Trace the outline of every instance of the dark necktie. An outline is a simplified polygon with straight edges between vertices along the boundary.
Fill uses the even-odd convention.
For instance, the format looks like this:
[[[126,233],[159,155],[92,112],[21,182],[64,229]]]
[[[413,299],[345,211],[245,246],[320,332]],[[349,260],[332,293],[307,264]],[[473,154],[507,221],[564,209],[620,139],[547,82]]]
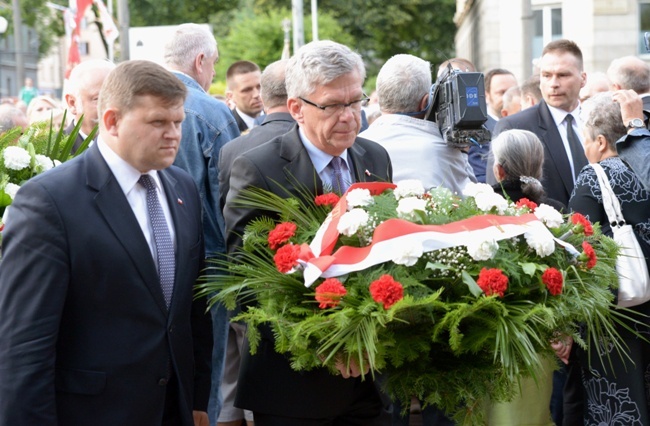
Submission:
[[[584,153],[584,149],[580,140],[573,128],[573,124],[574,118],[571,114],[567,114],[566,118],[565,118],[567,130],[567,138],[569,145],[573,161],[574,171],[574,178],[578,175],[580,171],[587,163],[586,158]]]
[[[341,195],[345,193],[349,186],[347,180],[343,175],[343,160],[339,157],[333,157],[330,163],[332,170],[332,184],[333,190]]]
[[[173,244],[168,226],[157,193],[155,184],[149,175],[142,175],[138,181],[147,191],[146,198],[148,211],[153,231],[154,241],[156,249],[158,270],[160,283],[165,300],[168,308],[170,305],[174,285],[175,263],[175,256]]]

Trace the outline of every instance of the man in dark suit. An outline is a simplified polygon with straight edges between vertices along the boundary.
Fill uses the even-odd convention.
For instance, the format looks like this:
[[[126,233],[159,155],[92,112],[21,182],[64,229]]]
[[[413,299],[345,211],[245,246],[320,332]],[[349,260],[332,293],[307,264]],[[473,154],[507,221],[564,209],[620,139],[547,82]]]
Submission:
[[[548,197],[567,205],[573,189],[575,177],[587,162],[581,143],[581,130],[579,112],[579,93],[586,81],[581,50],[573,41],[561,39],[545,45],[539,65],[540,69],[540,84],[543,100],[532,107],[498,121],[493,137],[508,129],[519,129],[528,130],[536,134],[544,145],[545,154],[542,183]],[[577,144],[571,144],[572,137],[575,142],[577,136]]]
[[[69,135],[78,122],[81,121],[81,127],[72,148],[73,153],[77,151],[80,146],[98,123],[97,106],[99,92],[103,82],[107,76],[115,67],[114,63],[104,60],[94,59],[81,63],[72,69],[67,84],[65,98],[67,105],[69,114],[72,114],[73,119],[63,132]]]
[[[311,42],[299,49],[287,64],[286,79],[289,111],[298,124],[291,131],[237,157],[233,163],[224,215],[226,222],[228,249],[234,252],[240,245],[244,228],[252,219],[273,213],[237,206],[237,200],[242,190],[252,187],[266,189],[284,197],[305,197],[305,188],[311,197],[332,189],[344,190],[353,181],[391,181],[392,171],[388,153],[376,143],[357,137],[361,124],[361,104],[364,99],[362,86],[366,72],[361,57],[343,45],[329,41]],[[272,332],[267,328],[261,328],[262,339],[255,355],[251,355],[246,347],[242,362],[235,405],[253,411],[256,426],[365,425],[369,426],[384,424],[382,404],[378,390],[370,377],[351,377],[351,371],[342,371],[340,375],[332,375],[324,368],[303,372],[294,372],[287,357],[275,352]]]
[[[226,73],[226,79],[227,85],[226,98],[235,105],[231,111],[242,134],[256,126],[255,122],[259,117],[263,110],[263,104],[260,95],[260,81],[261,71],[258,65],[250,61],[242,60],[234,63],[229,67]]]
[[[172,165],[180,142],[186,89],[180,81],[162,67],[148,61],[126,61],[113,70],[105,80],[99,98],[100,138],[86,153],[27,182],[16,195],[3,235],[3,257],[0,267],[0,425],[123,425],[176,426],[207,425],[207,405],[210,388],[211,324],[204,300],[193,300],[193,286],[203,266],[203,239],[200,198],[190,176]]]

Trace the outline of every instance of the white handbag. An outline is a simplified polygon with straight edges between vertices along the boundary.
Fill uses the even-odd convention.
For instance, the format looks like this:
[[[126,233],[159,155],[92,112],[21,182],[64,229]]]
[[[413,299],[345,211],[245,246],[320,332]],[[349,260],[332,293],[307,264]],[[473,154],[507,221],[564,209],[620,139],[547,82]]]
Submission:
[[[626,223],[621,211],[620,204],[610,185],[609,180],[600,165],[596,163],[591,165],[596,172],[601,190],[604,208],[613,233],[613,239],[622,247],[616,262],[616,268],[619,276],[618,305],[624,307],[629,307],[643,304],[650,299],[650,280],[646,260],[631,225]]]

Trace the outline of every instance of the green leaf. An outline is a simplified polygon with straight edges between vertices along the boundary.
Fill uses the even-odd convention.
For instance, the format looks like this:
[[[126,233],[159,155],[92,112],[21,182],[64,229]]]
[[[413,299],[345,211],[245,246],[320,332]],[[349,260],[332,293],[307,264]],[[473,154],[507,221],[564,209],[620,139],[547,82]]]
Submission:
[[[463,281],[467,286],[472,295],[476,297],[478,297],[483,294],[483,292],[471,275],[465,271],[462,271],[461,276],[462,274],[462,279]]]
[[[537,269],[537,265],[534,263],[527,262],[525,263],[519,263],[523,271],[528,275],[532,277],[535,273]]]

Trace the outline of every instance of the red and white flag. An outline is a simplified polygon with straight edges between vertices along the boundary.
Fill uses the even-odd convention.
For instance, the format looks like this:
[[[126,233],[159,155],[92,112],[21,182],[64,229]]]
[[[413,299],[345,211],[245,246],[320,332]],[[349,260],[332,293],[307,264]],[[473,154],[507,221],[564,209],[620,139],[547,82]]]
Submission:
[[[102,0],[96,0],[93,2],[97,5],[99,12],[99,18],[102,24],[102,32],[106,41],[110,45],[117,39],[119,35],[119,31],[113,20],[111,15],[108,10],[106,6]]]

